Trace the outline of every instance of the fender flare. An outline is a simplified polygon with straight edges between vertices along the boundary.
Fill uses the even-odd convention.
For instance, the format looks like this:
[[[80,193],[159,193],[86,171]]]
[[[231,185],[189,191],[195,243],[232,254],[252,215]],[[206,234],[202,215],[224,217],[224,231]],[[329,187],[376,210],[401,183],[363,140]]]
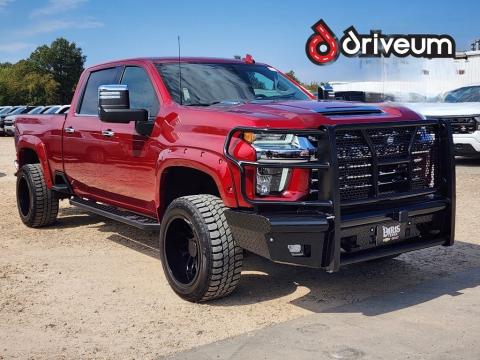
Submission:
[[[166,149],[160,152],[157,160],[156,169],[156,188],[155,201],[157,209],[161,209],[161,182],[166,170],[171,167],[186,167],[201,171],[210,176],[215,182],[221,198],[226,206],[231,207],[238,207],[236,189],[233,175],[226,159],[221,155],[207,150],[195,148],[183,147],[175,147]]]
[[[26,135],[23,135],[19,137],[17,144],[17,158],[20,162],[20,152],[23,150],[28,149],[33,151],[37,154],[44,176],[46,184],[49,189],[53,186],[53,181],[52,176],[48,162],[47,150],[45,145],[38,137]],[[20,166],[24,165],[20,163]]]

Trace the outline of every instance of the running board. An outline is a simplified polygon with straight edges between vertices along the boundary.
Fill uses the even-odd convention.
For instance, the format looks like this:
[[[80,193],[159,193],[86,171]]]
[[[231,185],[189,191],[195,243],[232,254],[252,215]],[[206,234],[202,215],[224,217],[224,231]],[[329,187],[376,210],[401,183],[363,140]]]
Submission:
[[[160,224],[155,219],[124,210],[119,209],[115,207],[95,202],[96,201],[87,200],[76,197],[70,199],[70,204],[87,211],[114,220],[121,222],[146,231],[160,231]]]

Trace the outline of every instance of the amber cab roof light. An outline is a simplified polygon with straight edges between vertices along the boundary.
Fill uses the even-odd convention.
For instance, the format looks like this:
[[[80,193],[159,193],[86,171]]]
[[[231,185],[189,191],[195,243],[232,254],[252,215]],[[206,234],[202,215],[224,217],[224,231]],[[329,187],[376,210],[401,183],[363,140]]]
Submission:
[[[252,55],[249,54],[245,54],[247,55],[243,58],[243,62],[244,61],[248,64],[254,64],[255,62],[255,61]]]

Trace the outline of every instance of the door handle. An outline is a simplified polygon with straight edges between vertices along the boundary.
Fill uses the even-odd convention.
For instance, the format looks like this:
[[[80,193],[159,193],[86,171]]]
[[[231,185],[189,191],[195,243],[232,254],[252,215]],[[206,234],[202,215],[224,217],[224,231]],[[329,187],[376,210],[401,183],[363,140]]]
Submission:
[[[102,130],[102,135],[106,137],[112,137],[116,134],[111,130]]]
[[[68,127],[64,129],[65,133],[69,133],[70,134],[75,132],[75,129],[72,127]]]

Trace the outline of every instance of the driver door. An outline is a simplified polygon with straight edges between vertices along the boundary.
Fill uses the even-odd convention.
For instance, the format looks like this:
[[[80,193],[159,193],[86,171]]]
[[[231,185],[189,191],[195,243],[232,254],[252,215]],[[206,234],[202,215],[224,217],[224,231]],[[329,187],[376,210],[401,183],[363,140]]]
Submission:
[[[154,198],[155,192],[155,169],[158,151],[156,146],[152,146],[150,137],[137,134],[135,127],[135,122],[125,123],[110,123],[100,122],[101,142],[104,153],[103,166],[101,170],[102,176],[102,188],[110,201],[124,208],[143,213],[152,214],[156,213]],[[149,114],[149,121],[154,121],[159,111],[159,103],[158,98],[150,79],[144,68],[136,66],[126,66],[123,71],[120,83],[129,87],[130,109],[146,109]]]

